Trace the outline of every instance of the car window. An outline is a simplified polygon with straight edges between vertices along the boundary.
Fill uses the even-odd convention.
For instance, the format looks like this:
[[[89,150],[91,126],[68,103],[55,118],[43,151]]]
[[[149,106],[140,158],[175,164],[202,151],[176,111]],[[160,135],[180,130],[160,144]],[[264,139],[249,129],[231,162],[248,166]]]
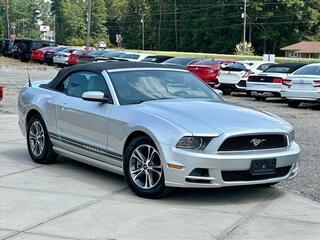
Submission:
[[[308,65],[306,66],[305,66],[297,70],[294,74],[295,75],[320,75],[320,65]]]
[[[274,64],[268,64],[270,63],[266,64],[262,64],[256,69],[263,71],[264,71],[272,65]]]
[[[61,92],[65,93],[70,96],[81,98],[83,93],[87,91],[100,91],[105,93],[107,97],[111,97],[109,92],[104,78],[100,75],[95,73],[89,72],[77,72],[68,76],[62,83],[58,85],[57,90]]]
[[[279,73],[289,73],[291,69],[290,67],[280,66],[272,66],[268,68],[263,72]]]
[[[138,59],[139,57],[139,55],[133,54],[124,54],[126,55],[122,55],[121,58],[134,59]]]
[[[245,71],[247,70],[245,66],[241,63],[236,62],[232,62],[232,63],[226,65],[222,70],[233,71]]]
[[[192,74],[188,72],[169,71],[152,70],[148,71],[125,71],[110,73],[110,77],[121,105],[132,104],[146,101],[162,99],[194,98],[201,98],[217,100],[222,100],[210,88]]]

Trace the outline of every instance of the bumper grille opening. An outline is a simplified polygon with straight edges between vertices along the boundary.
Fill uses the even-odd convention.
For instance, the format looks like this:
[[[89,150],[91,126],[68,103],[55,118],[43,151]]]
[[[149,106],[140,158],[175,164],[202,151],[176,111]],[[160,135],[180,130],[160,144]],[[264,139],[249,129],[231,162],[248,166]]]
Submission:
[[[248,181],[263,180],[281,177],[283,177],[287,175],[289,173],[291,166],[287,166],[289,167],[284,167],[276,168],[276,170],[274,174],[256,175],[251,175],[249,171],[250,170],[240,171],[221,171],[223,181],[229,182],[236,181]]]
[[[204,168],[197,168],[193,169],[189,175],[190,176],[194,176],[205,177],[209,177],[209,173],[208,169]]]
[[[287,141],[287,137],[285,135],[277,134],[265,134],[263,135],[253,135],[239,136],[231,137],[225,140],[221,146],[219,147],[218,151],[239,151],[254,150],[273,149],[287,147],[288,143]]]
[[[186,178],[186,182],[193,183],[205,184],[209,184],[212,182],[210,180],[200,179],[192,179]]]

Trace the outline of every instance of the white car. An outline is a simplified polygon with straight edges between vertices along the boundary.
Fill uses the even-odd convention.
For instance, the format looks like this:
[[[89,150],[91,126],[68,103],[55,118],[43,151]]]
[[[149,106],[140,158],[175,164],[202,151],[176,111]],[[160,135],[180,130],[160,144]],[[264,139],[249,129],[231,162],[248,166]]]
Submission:
[[[320,63],[313,63],[315,64],[310,64],[303,67],[299,69],[292,75],[282,82],[289,87],[280,93],[282,97],[288,100],[288,105],[291,107],[298,107],[301,102],[320,102]]]
[[[79,49],[69,48],[68,48],[66,49],[61,51],[54,54],[53,61],[54,64],[59,64],[57,65],[63,66],[68,65],[68,61],[69,57],[71,54],[73,52]]]
[[[252,74],[248,77],[247,84],[247,89],[246,87],[248,93],[256,98],[256,100],[264,100],[269,97],[279,97],[282,95],[279,93],[287,88],[287,86],[282,84],[284,79],[285,79],[294,72],[298,69],[304,66],[306,64],[296,63],[289,63],[285,64],[277,64],[271,66],[261,73],[256,74]]]
[[[133,62],[139,62],[147,57],[151,56],[153,55],[141,53],[126,53],[124,54],[117,58],[117,59],[121,60],[125,60]]]
[[[219,71],[217,88],[223,91],[224,94],[229,94],[233,91],[246,91],[246,83],[249,75],[255,73],[260,73],[275,63],[259,61],[237,61],[229,64],[224,67]]]

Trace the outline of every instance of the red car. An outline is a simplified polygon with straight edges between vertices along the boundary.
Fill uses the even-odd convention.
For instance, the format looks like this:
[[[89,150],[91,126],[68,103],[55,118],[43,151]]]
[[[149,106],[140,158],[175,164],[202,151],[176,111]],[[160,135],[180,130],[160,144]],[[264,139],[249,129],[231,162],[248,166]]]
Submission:
[[[79,56],[84,56],[93,51],[95,49],[91,49],[87,50],[77,50],[71,53],[68,58],[68,65],[73,65],[77,64],[79,60]]]
[[[41,62],[41,64],[44,60],[44,56],[46,52],[53,49],[53,47],[43,47],[45,48],[36,49],[32,50],[31,55],[31,59],[35,61]]]
[[[0,85],[0,102],[3,98],[3,86]]]
[[[221,64],[226,64],[231,62],[234,60],[228,59],[207,59],[196,63],[196,64],[189,65],[187,66],[187,70],[188,70],[196,75],[206,83],[212,87],[217,84],[217,81],[218,73],[221,67]]]

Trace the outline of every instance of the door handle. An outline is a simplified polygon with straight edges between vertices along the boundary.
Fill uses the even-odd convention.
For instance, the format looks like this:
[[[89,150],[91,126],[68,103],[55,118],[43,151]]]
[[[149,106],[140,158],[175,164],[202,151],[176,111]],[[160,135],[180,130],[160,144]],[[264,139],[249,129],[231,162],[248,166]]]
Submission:
[[[61,109],[64,110],[68,110],[69,108],[67,103],[63,103],[61,106]]]

